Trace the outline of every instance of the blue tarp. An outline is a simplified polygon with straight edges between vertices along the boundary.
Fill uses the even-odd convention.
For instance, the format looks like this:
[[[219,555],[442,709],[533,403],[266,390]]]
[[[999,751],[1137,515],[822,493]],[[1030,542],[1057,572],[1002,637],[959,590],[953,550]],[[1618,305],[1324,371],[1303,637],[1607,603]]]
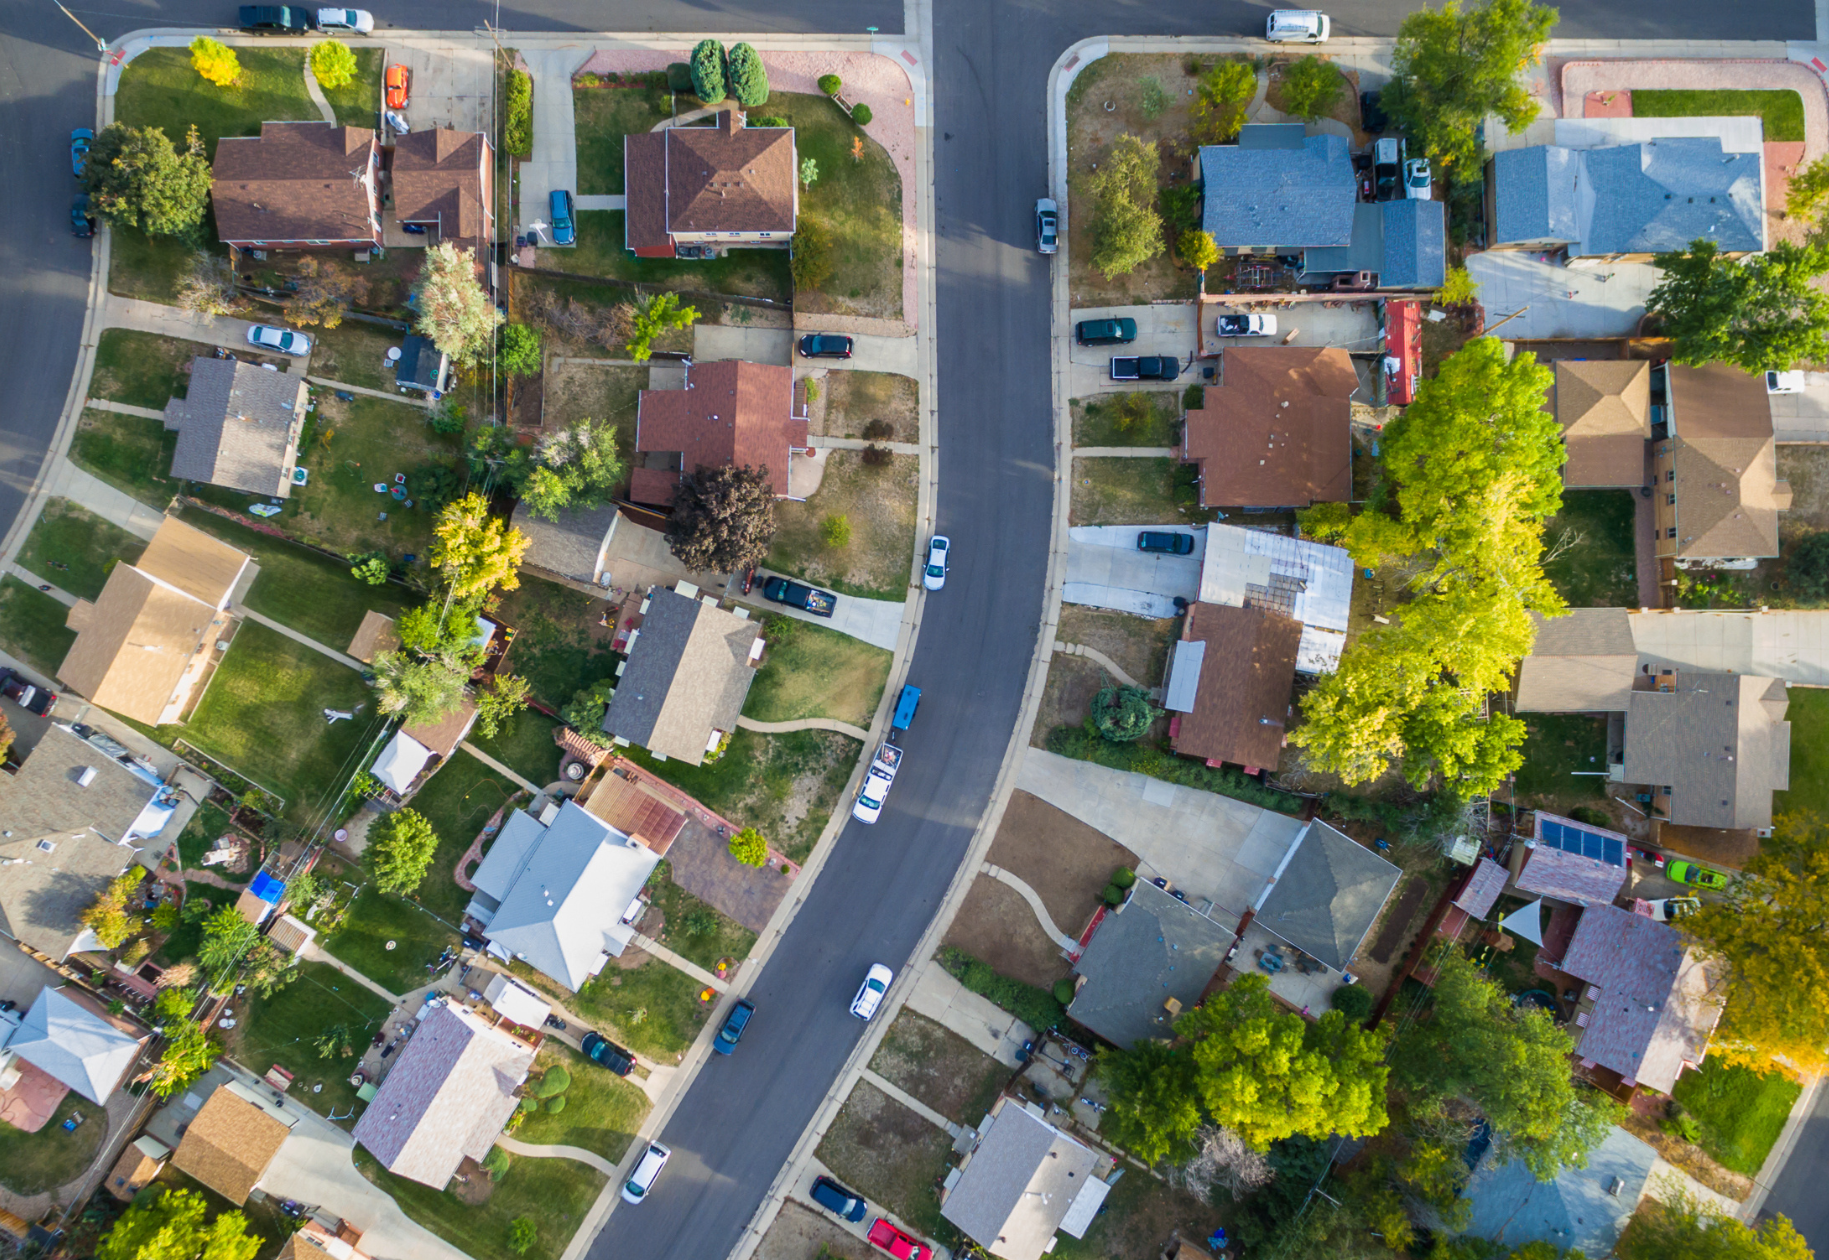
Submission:
[[[248,890],[261,900],[273,905],[277,905],[284,891],[285,883],[263,870],[256,874]]]

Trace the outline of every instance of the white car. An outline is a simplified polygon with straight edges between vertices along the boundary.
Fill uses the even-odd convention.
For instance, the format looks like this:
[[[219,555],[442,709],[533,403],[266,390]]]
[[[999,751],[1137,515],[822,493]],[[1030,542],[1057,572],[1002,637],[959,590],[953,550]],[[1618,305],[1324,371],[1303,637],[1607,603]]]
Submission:
[[[374,26],[374,17],[368,10],[336,8],[321,8],[316,11],[319,30],[346,31],[364,34],[372,33]]]
[[[1406,199],[1432,200],[1432,180],[1430,164],[1424,157],[1407,161],[1404,165],[1404,187]]]
[[[1274,336],[1279,331],[1276,316],[1272,314],[1221,314],[1216,317],[1216,333],[1221,337],[1244,336]]]
[[[923,587],[930,591],[937,591],[943,588],[947,576],[950,547],[950,540],[944,535],[934,535],[931,540],[926,565],[923,572]]]
[[[1270,42],[1322,43],[1327,40],[1331,32],[1331,21],[1327,15],[1315,10],[1275,10],[1268,15],[1265,39]]]
[[[247,335],[248,343],[258,347],[276,350],[286,354],[302,356],[311,353],[312,345],[310,338],[299,332],[266,325],[251,326]]]
[[[1803,393],[1807,386],[1805,371],[1798,370],[1778,371],[1768,370],[1765,374],[1765,383],[1769,394]]]
[[[658,1142],[650,1142],[621,1191],[621,1198],[629,1204],[639,1204],[650,1190],[670,1157],[671,1149]]]
[[[853,817],[867,824],[874,824],[881,815],[888,792],[893,782],[893,775],[883,772],[874,762],[860,788],[853,809]]]
[[[871,964],[864,981],[850,1007],[850,1013],[867,1022],[874,1016],[894,978],[894,973],[884,963]]]

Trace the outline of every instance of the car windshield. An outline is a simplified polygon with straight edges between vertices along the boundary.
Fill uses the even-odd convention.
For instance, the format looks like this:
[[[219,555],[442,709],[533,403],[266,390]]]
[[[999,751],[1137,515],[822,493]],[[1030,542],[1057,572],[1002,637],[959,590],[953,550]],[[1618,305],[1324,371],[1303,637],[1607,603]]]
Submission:
[[[942,565],[935,563],[928,566],[926,571],[928,576],[935,577],[939,577],[943,575],[945,571]]]
[[[641,1197],[645,1192],[645,1187],[641,1186],[636,1180],[632,1179],[628,1183],[626,1189],[633,1196],[637,1198]]]
[[[881,981],[872,978],[867,981],[866,988],[874,992],[880,993],[885,991],[885,987]]]

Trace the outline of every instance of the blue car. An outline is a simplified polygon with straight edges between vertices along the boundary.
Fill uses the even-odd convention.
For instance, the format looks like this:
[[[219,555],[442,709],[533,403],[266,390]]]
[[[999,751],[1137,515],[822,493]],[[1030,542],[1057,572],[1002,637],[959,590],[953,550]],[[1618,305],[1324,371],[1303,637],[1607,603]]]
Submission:
[[[740,1000],[732,1009],[714,1040],[713,1047],[716,1052],[723,1055],[731,1054],[754,1013],[754,1006],[746,1000]]]
[[[72,167],[74,176],[79,179],[83,177],[89,152],[94,139],[94,132],[87,128],[79,128],[72,131],[70,146]]]
[[[95,222],[90,213],[90,200],[85,192],[74,197],[71,210],[71,228],[73,235],[82,238],[93,237],[95,230]]]
[[[560,189],[552,192],[550,198],[550,214],[552,235],[555,245],[574,245],[576,240],[572,195],[569,191]]]

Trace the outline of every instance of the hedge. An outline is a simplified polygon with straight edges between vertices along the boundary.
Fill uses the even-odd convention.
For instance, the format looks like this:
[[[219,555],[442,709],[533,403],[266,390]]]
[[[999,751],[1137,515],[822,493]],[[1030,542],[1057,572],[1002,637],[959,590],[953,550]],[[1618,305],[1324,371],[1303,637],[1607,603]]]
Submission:
[[[1060,1026],[1065,1018],[1065,1007],[1047,990],[999,974],[987,964],[955,947],[945,946],[936,957],[940,964],[968,990],[985,998],[1022,1021],[1038,1032]]]
[[[506,117],[504,133],[504,146],[510,154],[523,157],[530,156],[532,148],[531,93],[531,78],[527,72],[512,68],[507,75],[506,98]]]
[[[1176,756],[1146,743],[1113,743],[1082,727],[1062,725],[1049,732],[1045,747],[1056,754],[1120,770],[1140,773],[1180,785],[1226,795],[1259,806],[1292,815],[1300,813],[1304,805],[1300,798],[1266,787],[1232,767],[1214,768]]]

